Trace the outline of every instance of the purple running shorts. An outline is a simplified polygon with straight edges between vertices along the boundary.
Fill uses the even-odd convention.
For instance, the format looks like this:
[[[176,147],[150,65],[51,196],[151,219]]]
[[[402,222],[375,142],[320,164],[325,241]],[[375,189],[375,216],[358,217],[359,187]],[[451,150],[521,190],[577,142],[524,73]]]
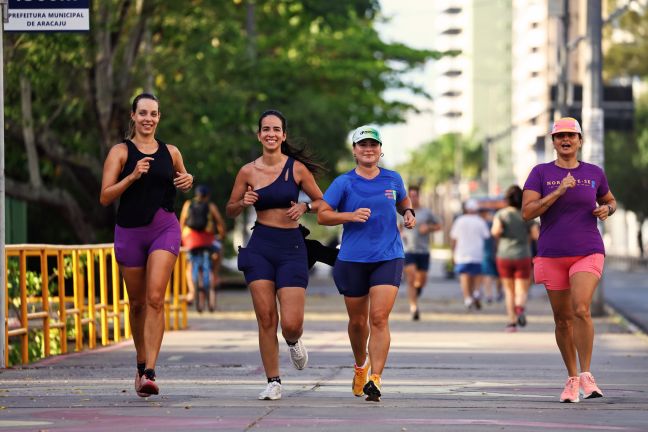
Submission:
[[[114,249],[115,257],[118,263],[126,267],[144,267],[150,254],[156,250],[164,250],[172,253],[177,256],[179,252],[180,246],[181,233],[179,223],[175,214],[161,208],[157,210],[151,223],[145,226],[132,228],[126,228],[115,225],[114,242]]]

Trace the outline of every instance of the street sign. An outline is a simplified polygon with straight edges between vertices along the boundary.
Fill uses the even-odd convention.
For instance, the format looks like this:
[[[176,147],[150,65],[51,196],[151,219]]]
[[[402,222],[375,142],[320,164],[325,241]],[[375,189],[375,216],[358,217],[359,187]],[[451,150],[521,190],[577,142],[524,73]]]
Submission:
[[[78,32],[89,31],[90,0],[9,0],[8,11],[8,21],[4,27],[5,31],[16,32]]]

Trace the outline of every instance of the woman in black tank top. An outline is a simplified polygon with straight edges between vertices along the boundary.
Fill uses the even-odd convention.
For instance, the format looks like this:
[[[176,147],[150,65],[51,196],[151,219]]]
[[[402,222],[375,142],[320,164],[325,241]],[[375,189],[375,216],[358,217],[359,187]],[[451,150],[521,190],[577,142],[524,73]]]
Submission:
[[[114,254],[126,283],[130,308],[130,320],[136,352],[137,371],[135,379],[135,390],[139,396],[146,397],[160,392],[155,380],[155,367],[164,331],[164,301],[166,288],[179,251],[180,241],[180,229],[174,210],[175,190],[188,191],[193,183],[193,176],[187,173],[179,149],[155,139],[155,131],[160,118],[159,103],[154,95],[143,93],[134,98],[131,110],[131,130],[128,140],[111,148],[104,165],[100,202],[106,206],[120,199],[115,232]]]
[[[267,379],[267,387],[259,395],[259,399],[277,400],[281,398],[281,382],[279,370],[279,347],[277,333],[279,318],[281,322],[282,335],[286,340],[293,365],[300,371],[307,365],[308,354],[301,340],[303,329],[305,294],[308,278],[308,261],[304,238],[299,228],[299,218],[308,211],[316,211],[322,198],[322,193],[315,181],[312,172],[322,168],[303,153],[288,145],[286,141],[286,120],[279,111],[265,111],[260,117],[257,137],[263,148],[262,156],[242,167],[237,175],[226,210],[227,217],[236,218],[248,207],[255,205],[257,218],[253,233],[246,248],[239,248],[238,265],[244,273],[253,301],[258,323],[260,352]],[[301,188],[312,200],[312,205],[297,200]],[[277,307],[277,298],[281,309],[280,318]]]

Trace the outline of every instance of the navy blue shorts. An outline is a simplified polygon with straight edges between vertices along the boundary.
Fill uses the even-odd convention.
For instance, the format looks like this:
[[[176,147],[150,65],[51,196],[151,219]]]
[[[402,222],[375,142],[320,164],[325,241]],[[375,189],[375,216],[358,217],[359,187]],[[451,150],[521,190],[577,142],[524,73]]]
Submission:
[[[303,235],[298,228],[274,228],[256,223],[249,241],[245,248],[239,248],[238,261],[238,269],[243,272],[247,284],[257,280],[269,280],[275,283],[275,288],[290,287],[301,287],[306,288],[308,283],[308,264],[307,253]]]
[[[404,264],[405,266],[409,265],[414,264],[416,265],[416,269],[422,271],[428,271],[430,262],[430,253],[405,253],[405,259]]]
[[[369,290],[372,286],[383,285],[391,285],[399,287],[401,280],[404,263],[404,259],[398,258],[396,259],[371,263],[352,262],[336,260],[333,270],[333,278],[340,294],[349,297],[362,297],[369,294]]]
[[[482,268],[481,263],[464,263],[460,264],[455,264],[455,273],[462,274],[467,274],[475,276],[482,274]]]

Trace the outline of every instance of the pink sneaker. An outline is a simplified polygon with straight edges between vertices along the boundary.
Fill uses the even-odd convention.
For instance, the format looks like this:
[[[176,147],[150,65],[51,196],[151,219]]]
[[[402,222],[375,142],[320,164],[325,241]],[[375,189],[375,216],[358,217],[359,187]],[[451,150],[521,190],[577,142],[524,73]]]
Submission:
[[[582,372],[580,375],[580,382],[581,390],[584,399],[596,398],[603,397],[603,393],[597,385],[594,378],[590,372]]]
[[[575,403],[579,402],[579,377],[569,377],[565,383],[565,387],[560,397],[560,403]]]
[[[159,388],[155,382],[155,379],[150,379],[145,375],[140,376],[140,388],[138,394],[139,396],[146,397],[153,395],[159,395]]]
[[[138,371],[136,373],[134,384],[134,387],[137,395],[141,397],[148,397],[149,395],[150,394],[142,393],[141,390],[141,378]]]

